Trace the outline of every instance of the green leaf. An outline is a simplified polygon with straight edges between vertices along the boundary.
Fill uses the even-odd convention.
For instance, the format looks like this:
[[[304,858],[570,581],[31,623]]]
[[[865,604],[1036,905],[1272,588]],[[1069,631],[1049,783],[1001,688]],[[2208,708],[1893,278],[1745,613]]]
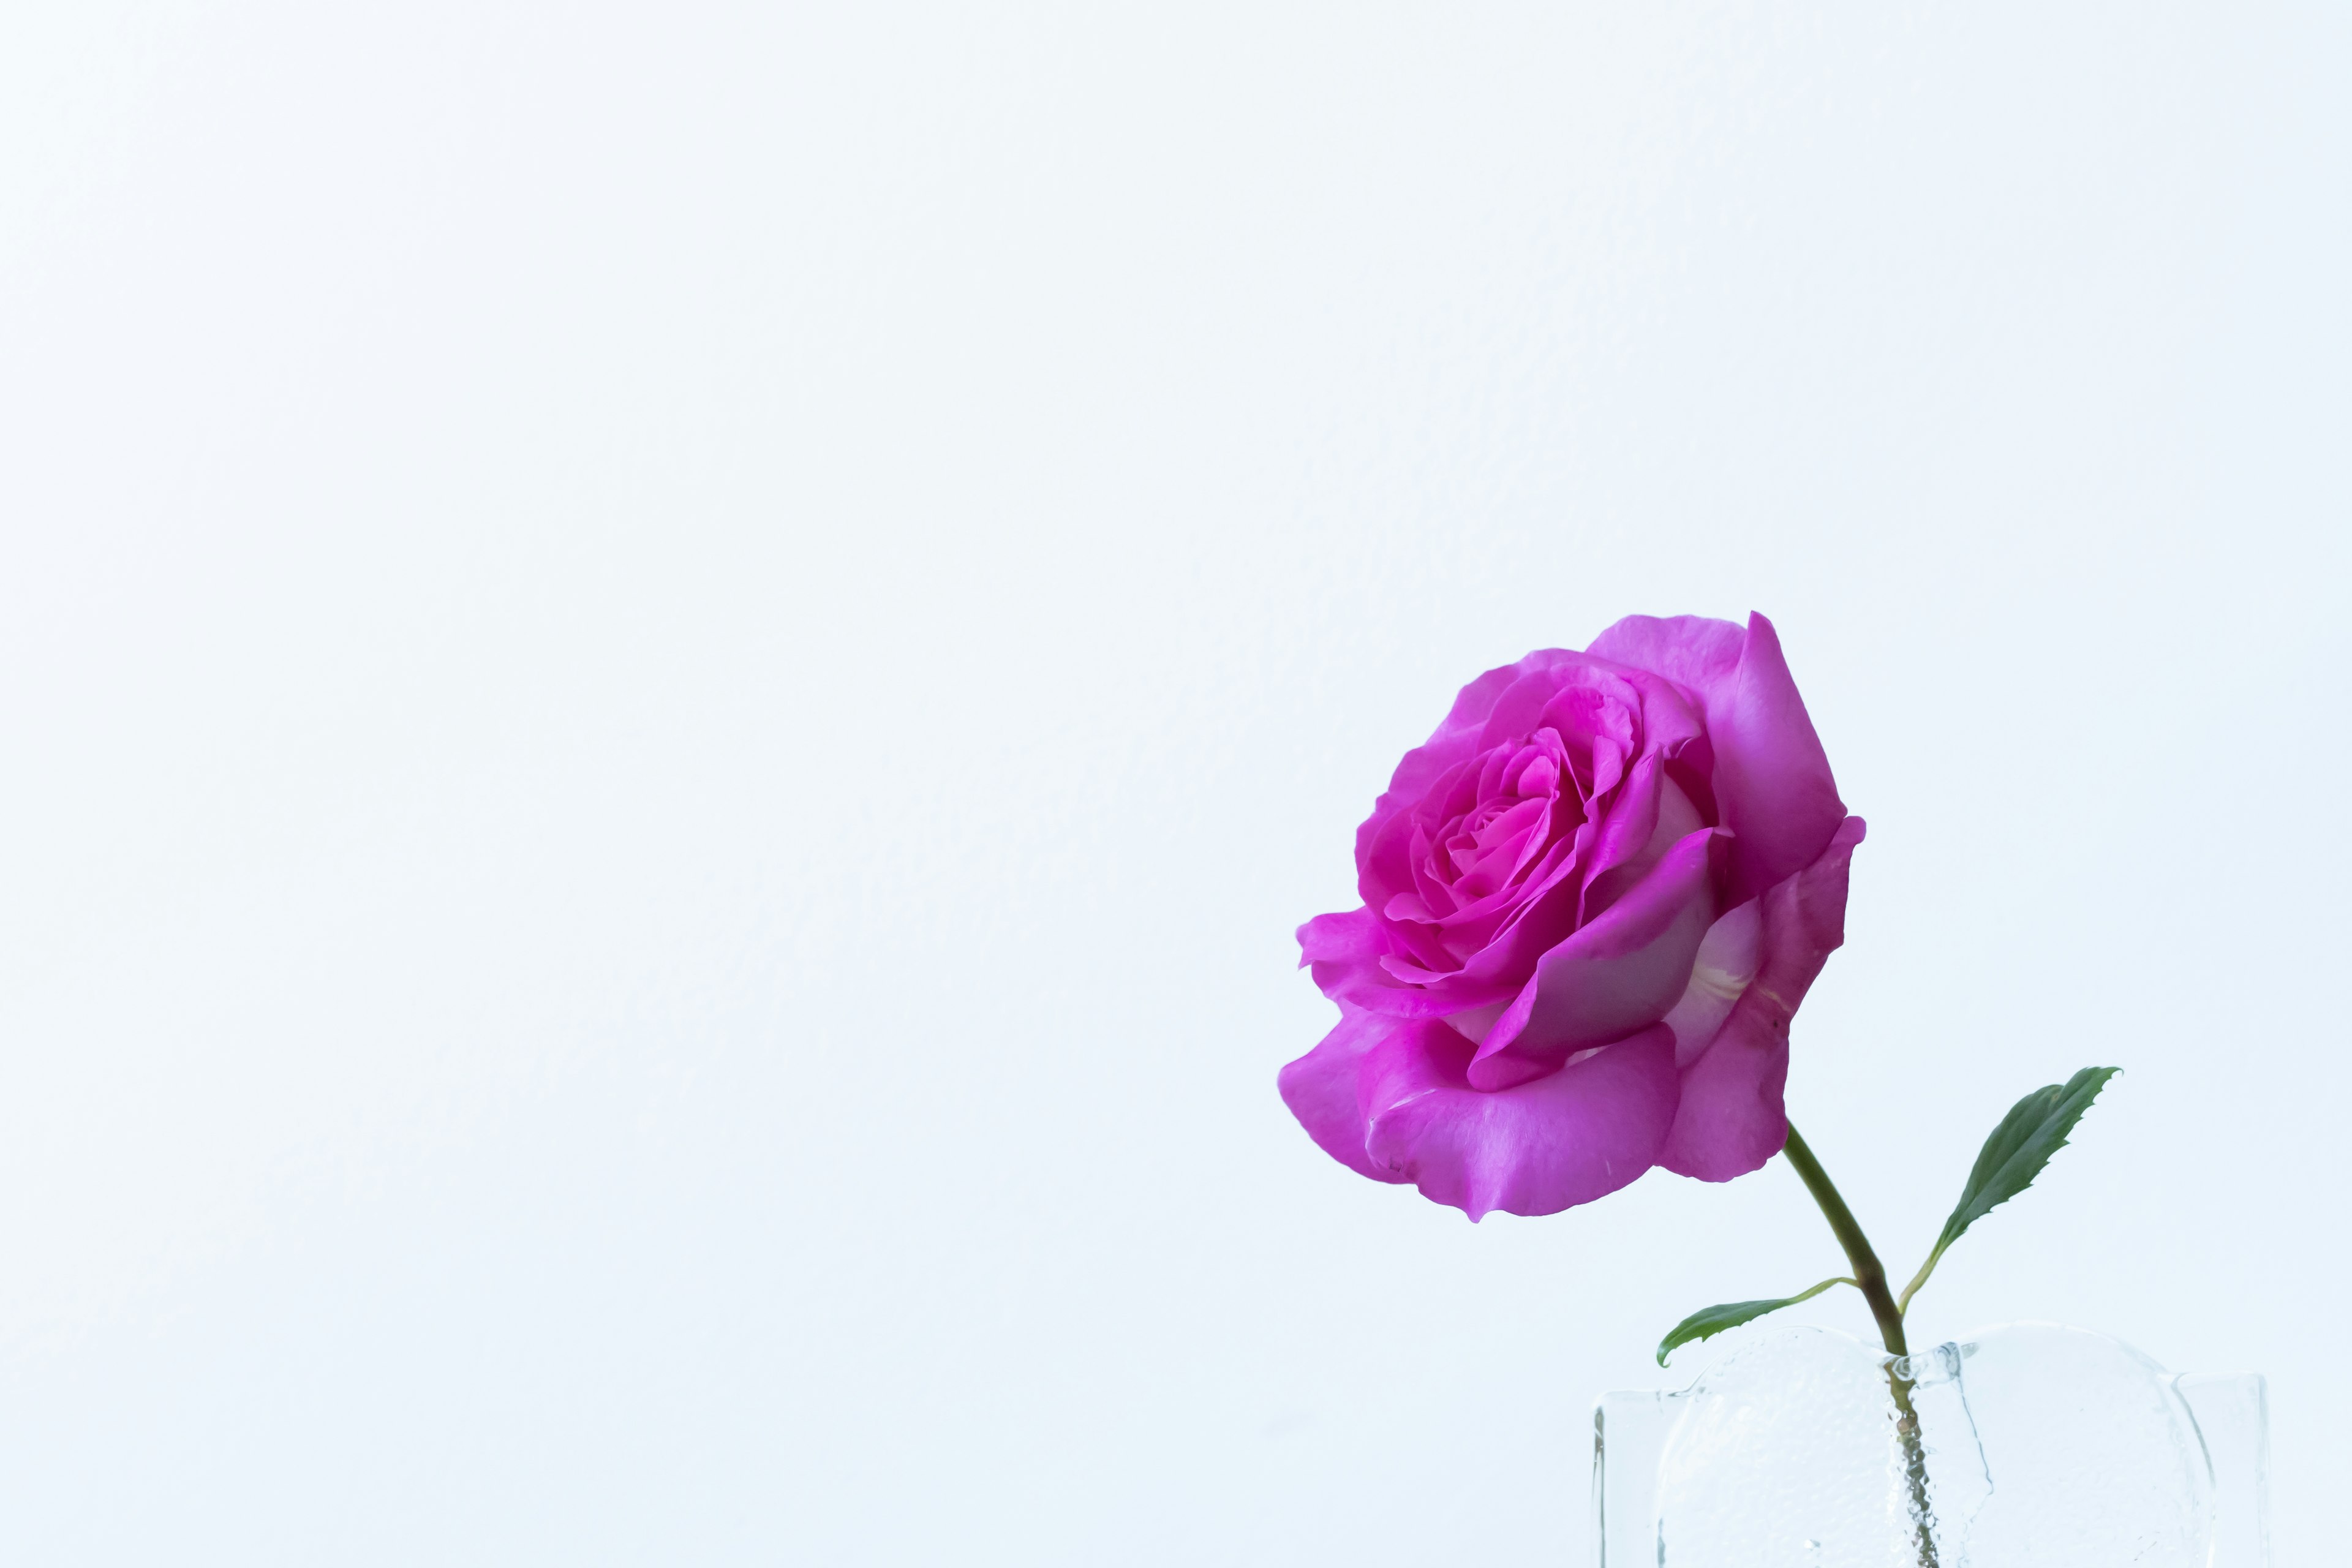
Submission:
[[[1852,1279],[1838,1277],[1823,1281],[1793,1297],[1722,1304],[1702,1310],[1683,1321],[1659,1343],[1657,1363],[1664,1367],[1670,1352],[1685,1343],[1702,1341],[1773,1311],[1810,1299],[1839,1284],[1855,1284]]]
[[[2087,1068],[2074,1074],[2064,1085],[2049,1085],[2024,1097],[2010,1110],[1983,1145],[1960,1197],[1926,1262],[1903,1294],[1900,1304],[1904,1308],[1929,1275],[1945,1251],[1990,1210],[2024,1192],[2042,1173],[2110,1079],[2122,1070],[2115,1068]]]
[[[2121,1069],[2112,1068],[2086,1068],[2063,1085],[2049,1085],[2020,1100],[1988,1139],[1969,1175],[1958,1205],[1946,1223],[1935,1249],[1940,1254],[1990,1209],[2025,1192],[2061,1147],[2107,1081]]]

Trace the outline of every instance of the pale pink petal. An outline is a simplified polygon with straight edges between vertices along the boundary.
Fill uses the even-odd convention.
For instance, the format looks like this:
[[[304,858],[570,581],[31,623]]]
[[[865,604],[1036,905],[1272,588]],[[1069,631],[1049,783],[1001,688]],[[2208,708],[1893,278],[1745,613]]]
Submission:
[[[1761,902],[1751,899],[1724,914],[1710,927],[1696,955],[1689,987],[1663,1021],[1675,1033],[1678,1065],[1688,1066],[1707,1047],[1757,973],[1761,961]]]
[[[1843,943],[1851,856],[1866,833],[1863,818],[1846,817],[1820,859],[1765,892],[1760,900],[1761,962],[1757,973],[1705,1052],[1683,1069],[1679,1110],[1658,1163],[1681,1173],[1710,1181],[1727,1180],[1762,1166],[1785,1142],[1787,1122],[1782,1096],[1788,1066],[1790,1022],[1832,952]]]

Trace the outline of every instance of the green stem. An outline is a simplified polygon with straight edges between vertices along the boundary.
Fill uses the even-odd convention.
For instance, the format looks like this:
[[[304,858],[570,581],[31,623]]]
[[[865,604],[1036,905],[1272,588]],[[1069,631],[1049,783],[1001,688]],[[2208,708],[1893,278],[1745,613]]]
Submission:
[[[1895,1356],[1908,1355],[1902,1314],[1889,1291],[1885,1270],[1849,1207],[1795,1128],[1790,1123],[1784,1152],[1821,1208],[1853,1266],[1854,1280],[1867,1300],[1887,1352]]]
[[[1939,1568],[1929,1504],[1924,1444],[1906,1370],[1908,1353],[1902,1310],[1889,1291],[1885,1269],[1854,1215],[1792,1123],[1783,1151],[1827,1219],[1853,1269],[1853,1279],[1868,1301],[1890,1359],[1886,1373],[1896,1416],[1897,1435],[1903,1452],[1916,1553],[1920,1568]]]

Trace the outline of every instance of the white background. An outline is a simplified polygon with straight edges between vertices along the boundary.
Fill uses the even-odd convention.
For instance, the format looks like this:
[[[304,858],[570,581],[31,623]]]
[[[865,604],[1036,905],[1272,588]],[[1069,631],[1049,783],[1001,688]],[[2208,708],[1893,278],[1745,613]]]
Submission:
[[[2347,622],[2352,342],[2352,31],[2336,5],[2112,5],[540,8],[69,5],[10,8],[0,58],[0,1557],[12,1563],[1582,1563],[1590,1396],[1658,1380],[1648,1349],[1685,1311],[1835,1273],[1833,1245],[1784,1166],[1717,1188],[1658,1173],[1587,1210],[1476,1225],[1316,1152],[1272,1089],[1333,1015],[1294,963],[1297,922],[1352,902],[1351,832],[1391,766],[1475,671],[1640,612],[1773,615],[1853,807],[1870,818],[1843,952],[1798,1020],[1790,1108],[1901,1273],[1933,1235],[1982,1135],[2016,1095],[2093,1061],[2127,1068],[2042,1184],[1958,1247],[1914,1316],[1921,1337],[2028,1317],[2107,1329],[2178,1368],[2273,1373],[2280,1563],[2328,1561],[2346,1475]],[[1804,1310],[1863,1331],[1850,1295]]]

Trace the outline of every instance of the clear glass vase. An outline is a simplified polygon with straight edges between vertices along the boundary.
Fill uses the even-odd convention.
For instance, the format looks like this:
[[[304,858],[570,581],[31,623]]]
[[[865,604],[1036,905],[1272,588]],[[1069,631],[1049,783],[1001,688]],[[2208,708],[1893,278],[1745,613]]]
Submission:
[[[2259,1374],[2175,1375],[2113,1338],[2054,1325],[2016,1323],[1897,1358],[1844,1334],[1811,1326],[1780,1330],[1726,1352],[1685,1390],[1609,1393],[1595,1407],[1594,1500],[1601,1568],[2268,1568],[2266,1391]]]

